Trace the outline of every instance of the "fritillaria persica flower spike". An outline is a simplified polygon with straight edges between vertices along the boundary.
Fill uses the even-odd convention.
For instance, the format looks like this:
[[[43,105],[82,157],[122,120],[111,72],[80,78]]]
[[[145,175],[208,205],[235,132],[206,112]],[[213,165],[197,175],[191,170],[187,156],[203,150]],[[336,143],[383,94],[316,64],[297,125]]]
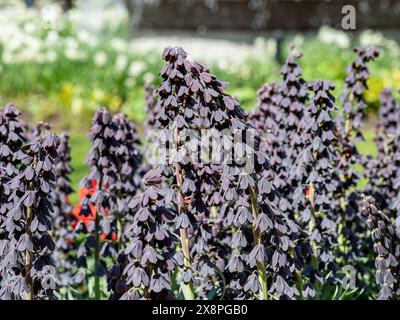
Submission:
[[[24,130],[24,125],[18,118],[20,112],[13,104],[9,104],[0,110],[0,168],[2,171],[2,185],[3,191],[1,196],[0,215],[0,261],[3,261],[3,256],[8,250],[8,234],[5,223],[8,213],[13,206],[12,201],[9,201],[10,189],[9,183],[11,179],[18,175],[21,162],[19,159],[22,153],[22,147],[26,140]],[[0,284],[4,276],[5,268],[6,266],[0,262]]]
[[[150,130],[154,129],[156,124],[157,102],[158,97],[154,86],[146,83],[145,88],[145,109],[147,116],[144,125],[146,134],[148,130]]]
[[[354,166],[364,164],[364,160],[358,151],[356,145],[356,140],[363,140],[361,128],[364,117],[364,111],[367,105],[364,95],[368,88],[367,83],[369,76],[368,63],[376,59],[380,52],[375,48],[356,48],[355,50],[357,57],[346,69],[345,86],[339,100],[342,105],[342,111],[336,118],[336,123],[338,128],[340,139],[337,140],[337,147],[340,154],[338,165],[338,170],[340,178],[340,186],[336,192],[336,197],[340,199],[341,205],[339,209],[339,214],[342,221],[341,231],[339,235],[341,244],[341,253],[344,257],[345,261],[350,262],[358,268],[361,274],[365,268],[363,263],[355,263],[361,258],[365,256],[369,249],[369,240],[365,238],[365,220],[362,216],[359,206],[360,202],[360,192],[354,190],[360,178]]]
[[[41,136],[46,132],[48,132],[52,127],[49,123],[41,121],[42,122],[36,123],[29,135],[29,139],[32,140]]]
[[[373,197],[369,196],[364,196],[362,203],[362,209],[364,214],[367,219],[367,223],[370,230],[372,239],[374,243],[374,250],[376,254],[375,266],[376,268],[376,281],[380,288],[378,299],[386,300],[390,299],[399,294],[399,276],[400,242],[390,219],[385,213],[377,208]]]
[[[73,192],[71,185],[70,175],[73,170],[71,166],[71,149],[69,143],[69,134],[63,133],[60,137],[60,143],[58,147],[58,159],[54,166],[54,172],[56,179],[54,198],[54,212],[55,236],[56,250],[54,256],[56,261],[57,273],[60,286],[64,286],[74,285],[76,281],[74,268],[75,264],[75,255],[77,248],[75,241],[75,235],[72,227],[73,221],[72,214],[73,208],[71,203],[70,196]]]
[[[380,109],[380,118],[376,129],[375,142],[377,149],[377,155],[376,159],[368,159],[365,168],[365,175],[369,180],[366,191],[374,196],[380,209],[390,216],[392,214],[396,214],[396,210],[395,200],[398,195],[397,183],[400,176],[400,160],[397,156],[400,151],[400,127],[397,120],[400,118],[400,110],[393,97],[391,90],[385,89],[381,92]]]
[[[258,97],[257,103],[258,107],[254,109],[249,113],[248,120],[257,131],[261,134],[273,132],[273,129],[279,128],[279,119],[281,119],[280,111],[278,105],[278,93],[279,87],[275,83],[271,83],[260,87],[257,93]]]
[[[287,59],[281,70],[282,79],[279,86],[273,85],[269,85],[262,87],[259,91],[259,108],[252,113],[249,118],[250,122],[257,128],[263,127],[261,133],[264,134],[266,142],[262,144],[261,149],[269,155],[270,169],[270,175],[274,185],[283,198],[287,201],[287,208],[293,218],[295,210],[292,203],[293,193],[297,186],[297,180],[291,175],[291,171],[301,150],[301,144],[300,125],[308,99],[309,92],[306,81],[302,77],[302,69],[296,60],[302,56],[300,52],[294,51]]]
[[[117,145],[116,136],[118,129],[113,121],[112,116],[105,108],[97,110],[92,121],[92,126],[89,134],[89,138],[92,144],[87,161],[90,167],[88,175],[82,180],[81,185],[89,189],[93,189],[93,192],[89,192],[82,200],[81,205],[80,216],[91,217],[91,221],[85,226],[89,232],[88,236],[81,246],[78,252],[78,264],[81,266],[86,266],[86,255],[93,252],[94,260],[94,269],[93,273],[95,281],[94,286],[95,299],[100,299],[101,295],[100,286],[100,278],[107,274],[106,256],[117,256],[114,244],[110,238],[116,226],[111,215],[117,211],[117,196],[116,192],[117,187],[119,163],[117,154],[113,148]]]
[[[21,162],[16,160],[20,155],[22,147],[26,140],[24,132],[24,126],[17,118],[21,113],[13,104],[7,104],[4,109],[0,110],[0,166],[6,171],[6,175],[12,178],[19,173],[18,167]]]
[[[219,164],[213,165],[212,161],[204,163],[202,158],[200,162],[199,139],[201,131],[205,129],[208,134],[215,133],[219,139],[222,131],[243,125],[235,119],[241,119],[244,115],[236,100],[224,93],[225,83],[216,79],[206,67],[194,61],[189,61],[184,50],[180,48],[165,48],[163,58],[166,62],[161,71],[163,81],[157,91],[159,97],[156,108],[157,127],[162,130],[161,136],[172,138],[174,146],[170,145],[171,153],[167,163],[174,171],[174,180],[171,184],[179,215],[176,221],[179,230],[182,254],[177,260],[183,264],[182,281],[185,285],[184,290],[186,298],[194,299],[194,287],[196,274],[201,272],[209,278],[215,274],[215,263],[203,259],[209,249],[207,244],[213,223],[210,219],[210,208],[205,204],[213,198],[212,202],[217,203],[219,195],[214,191],[218,190],[218,181],[221,170]],[[186,140],[195,141],[194,145],[188,144]],[[231,115],[235,117],[231,122]],[[214,179],[214,183],[209,182]],[[187,157],[188,152],[191,156]]]
[[[145,187],[144,192],[132,197],[129,203],[129,208],[138,208],[129,229],[129,235],[130,241],[126,248],[120,253],[117,264],[112,267],[108,276],[108,285],[113,294],[110,298],[127,300],[136,299],[174,299],[171,289],[171,276],[176,264],[174,258],[177,238],[171,231],[172,222],[176,217],[176,211],[170,207],[165,198],[167,193],[159,187],[163,176],[160,169],[152,169],[146,173],[143,179]]]
[[[367,64],[371,61],[375,60],[379,55],[379,51],[375,48],[363,49],[365,48],[355,48],[357,58],[346,68],[347,76],[345,80],[345,87],[339,99],[343,106],[342,114],[338,115],[336,120],[340,135],[338,142],[341,153],[341,158],[338,166],[342,176],[342,193],[355,186],[359,179],[358,175],[354,169],[354,164],[361,164],[362,160],[360,155],[356,147],[354,139],[364,139],[360,129],[364,118],[364,110],[367,106],[364,95],[365,91],[368,89],[367,82],[369,78],[369,72]]]
[[[297,191],[298,208],[302,208],[301,213],[303,221],[308,224],[310,236],[312,242],[322,270],[326,272],[336,270],[334,250],[337,244],[337,219],[336,212],[338,205],[335,193],[339,184],[336,168],[338,159],[335,145],[338,138],[332,113],[336,108],[331,92],[335,87],[330,81],[313,81],[309,86],[314,95],[302,120],[302,135],[303,151],[299,154],[295,171],[294,171],[301,183]],[[319,266],[313,265],[318,270]]]
[[[375,60],[379,55],[379,50],[376,48],[363,48],[359,47],[354,49],[357,56],[356,60],[351,63],[346,69],[347,76],[345,80],[345,87],[339,99],[343,106],[343,114],[337,118],[340,130],[341,130],[343,135],[349,139],[354,135],[358,138],[363,138],[360,130],[364,116],[364,109],[366,108],[367,104],[365,100],[364,93],[368,88],[367,83],[369,76],[368,63]]]
[[[131,197],[136,194],[139,187],[141,177],[137,177],[142,160],[142,156],[139,149],[140,143],[136,130],[135,124],[128,119],[124,114],[115,114],[112,119],[116,129],[115,137],[115,144],[112,148],[111,152],[115,153],[117,158],[117,173],[114,191],[116,194],[117,207],[112,213],[114,218],[117,222],[119,230],[118,235],[118,245],[120,248],[123,244],[119,242],[124,241],[123,227],[127,221],[132,221],[136,211],[128,208],[128,202]]]
[[[134,124],[128,120],[126,116],[119,114],[113,116],[104,108],[97,111],[94,117],[89,135],[92,145],[88,159],[90,170],[88,176],[81,182],[85,187],[94,190],[86,195],[82,201],[80,214],[92,218],[86,227],[89,234],[86,240],[82,245],[78,255],[82,260],[80,264],[85,265],[85,255],[93,249],[95,265],[94,270],[95,282],[94,286],[96,298],[100,298],[100,277],[107,274],[107,257],[116,258],[118,250],[122,249],[126,240],[124,233],[125,223],[133,220],[135,213],[135,207],[128,208],[128,201],[136,192],[139,186],[136,175],[141,162],[141,155],[138,148],[139,141]]]
[[[58,157],[57,151],[59,140],[56,135],[47,133],[43,138],[37,138],[23,148],[17,158],[21,162],[20,171],[12,180],[10,184],[11,192],[9,199],[14,204],[3,223],[8,234],[8,241],[7,250],[1,262],[1,269],[6,269],[2,283],[0,297],[7,299],[53,299],[56,287],[54,262],[52,258],[52,253],[55,249],[55,245],[51,237],[51,233],[53,229],[53,207],[52,202],[55,182],[54,165]]]

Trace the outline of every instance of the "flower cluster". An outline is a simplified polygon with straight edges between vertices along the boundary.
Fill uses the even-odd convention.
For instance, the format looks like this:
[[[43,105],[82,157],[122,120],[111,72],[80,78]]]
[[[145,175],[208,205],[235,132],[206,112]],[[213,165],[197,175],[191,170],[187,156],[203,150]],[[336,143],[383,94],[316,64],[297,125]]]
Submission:
[[[75,283],[74,272],[74,252],[76,249],[75,236],[72,225],[75,220],[72,215],[73,208],[70,197],[73,192],[69,175],[72,173],[70,149],[69,140],[69,135],[65,133],[60,136],[60,142],[58,148],[58,158],[54,166],[54,173],[56,178],[53,207],[54,211],[55,236],[56,250],[54,254],[58,273],[60,286],[66,286]]]
[[[136,193],[140,183],[140,178],[137,174],[141,163],[141,155],[138,148],[139,141],[134,124],[128,120],[126,116],[119,114],[113,116],[105,109],[99,109],[93,119],[92,126],[89,137],[92,143],[92,148],[89,153],[88,162],[90,169],[89,173],[80,184],[87,189],[82,195],[81,203],[77,208],[79,223],[77,227],[90,232],[78,251],[79,261],[78,266],[87,266],[87,255],[93,250],[94,261],[95,289],[97,298],[100,294],[100,277],[107,275],[107,257],[117,257],[118,251],[123,247],[125,238],[124,234],[124,227],[127,221],[132,221],[136,211],[128,206],[129,199]],[[80,217],[85,217],[81,221]]]
[[[347,76],[345,79],[345,88],[340,97],[340,101],[343,106],[343,113],[337,117],[337,123],[340,133],[340,138],[339,142],[341,150],[341,158],[339,164],[339,169],[342,175],[343,192],[344,192],[357,184],[359,177],[354,168],[354,164],[361,164],[362,160],[354,142],[354,138],[362,140],[363,136],[360,129],[364,118],[364,110],[367,105],[364,96],[365,91],[368,89],[367,82],[369,78],[368,62],[375,60],[379,56],[379,51],[375,48],[356,48],[355,51],[358,57],[346,68]]]
[[[117,158],[117,175],[116,186],[114,190],[117,196],[117,207],[113,213],[118,220],[127,219],[132,219],[133,212],[128,207],[128,202],[131,196],[135,194],[140,185],[141,176],[138,172],[142,161],[142,156],[139,149],[140,143],[135,124],[128,119],[124,114],[117,114],[113,116],[112,121],[114,123],[116,130],[114,138],[115,139],[115,143],[111,151],[115,153]]]
[[[320,258],[320,263],[324,265],[323,270],[336,271],[334,250],[337,243],[337,215],[338,199],[334,196],[339,184],[336,167],[338,159],[335,144],[338,138],[335,129],[335,124],[332,114],[336,110],[335,100],[331,93],[335,86],[330,81],[314,81],[308,86],[314,95],[301,122],[302,133],[301,138],[303,149],[299,155],[295,173],[300,181],[299,186],[296,191],[296,199],[299,203],[298,208],[302,208],[301,212],[302,220],[309,226],[310,238],[314,246],[316,256]],[[304,186],[307,186],[307,192],[304,192]]]
[[[129,227],[129,245],[118,255],[118,263],[111,268],[108,277],[108,285],[113,294],[110,299],[122,299],[127,300],[144,298],[149,299],[173,299],[171,288],[171,276],[176,264],[174,259],[177,237],[173,234],[171,226],[176,217],[176,210],[168,204],[168,192],[160,188],[161,176],[161,171],[155,169],[147,172],[143,179],[145,187],[144,192],[131,198],[129,208],[138,208],[133,220]]]
[[[93,256],[94,262],[93,273],[95,280],[95,290],[96,298],[100,299],[100,277],[107,275],[107,267],[106,258],[117,254],[114,243],[112,240],[112,234],[116,232],[117,225],[112,218],[112,212],[117,211],[117,195],[113,191],[117,189],[118,162],[116,153],[112,152],[115,142],[115,137],[117,129],[112,121],[112,115],[105,109],[98,109],[94,117],[89,135],[92,146],[88,158],[88,163],[90,167],[88,175],[81,181],[81,186],[88,190],[83,195],[78,211],[78,215],[86,218],[88,220],[80,221],[76,228],[80,229],[83,231],[88,231],[88,235],[85,240],[79,247],[77,265],[79,267],[87,267],[87,257]]]
[[[357,165],[370,164],[372,160],[363,158],[357,148],[355,141],[364,140],[361,130],[364,117],[364,111],[367,105],[364,95],[368,89],[367,83],[369,79],[368,63],[373,61],[379,56],[379,51],[375,48],[355,48],[356,58],[346,69],[345,87],[339,99],[343,107],[342,113],[337,116],[336,121],[339,133],[339,138],[337,142],[340,156],[338,164],[338,170],[340,178],[340,187],[336,192],[337,197],[341,199],[341,204],[339,209],[341,228],[339,236],[341,245],[341,250],[340,254],[344,256],[344,259],[355,264],[356,268],[364,275],[365,269],[361,263],[354,263],[369,253],[371,243],[365,233],[366,226],[364,217],[360,214],[360,203],[361,199],[359,190],[356,190],[357,183],[360,181],[360,176],[355,167]]]
[[[367,191],[374,196],[380,209],[384,211],[388,214],[393,211],[395,214],[396,204],[396,199],[398,194],[397,183],[400,178],[400,160],[398,156],[400,149],[399,145],[400,137],[400,127],[397,120],[400,115],[400,107],[396,102],[393,97],[391,90],[384,89],[381,94],[381,98],[380,115],[378,125],[376,129],[376,135],[374,140],[377,148],[377,155],[376,159],[368,159],[365,165],[365,176],[370,180]]]
[[[374,61],[379,55],[379,50],[373,47],[367,49],[359,47],[354,50],[357,55],[357,59],[346,68],[345,89],[340,97],[340,101],[343,105],[343,115],[337,118],[340,128],[344,133],[345,137],[355,132],[356,137],[362,138],[362,134],[360,130],[364,116],[364,110],[367,105],[364,96],[365,90],[368,90],[367,82],[369,78],[369,72],[367,64],[371,61]]]
[[[161,73],[166,79],[159,89],[162,103],[165,94],[166,99],[164,106],[169,108],[161,109],[158,115],[162,120],[167,119],[168,112],[173,114],[172,119],[177,119],[176,126],[188,126],[200,128],[211,128],[221,131],[225,129],[227,133],[218,147],[219,153],[229,152],[232,148],[238,151],[234,159],[227,157],[218,167],[208,166],[207,178],[216,170],[215,177],[220,177],[220,181],[208,182],[208,189],[220,186],[223,200],[227,203],[223,208],[223,217],[232,230],[231,243],[233,253],[226,265],[227,275],[230,279],[229,289],[234,292],[246,292],[245,296],[260,295],[263,299],[267,299],[267,290],[282,296],[293,297],[299,291],[285,282],[292,277],[289,249],[295,247],[288,236],[298,230],[297,225],[278,209],[279,203],[284,209],[284,203],[279,200],[276,192],[266,177],[262,177],[264,169],[269,167],[265,153],[259,150],[260,142],[258,135],[244,120],[244,114],[238,102],[224,93],[224,84],[208,73],[208,69],[198,63],[188,61],[184,52],[180,49],[167,48],[163,55],[172,65],[166,65]],[[198,240],[194,237],[193,251],[199,256],[207,243],[207,225],[201,214],[204,210],[202,202],[198,202],[192,218],[185,212],[179,215],[178,222],[182,221],[179,226],[188,227],[192,224],[193,231],[189,235],[201,235]],[[204,182],[198,175],[196,180],[196,166],[192,170],[186,162],[182,167],[183,175],[177,183],[181,185],[182,197],[189,196],[189,203],[193,208],[193,197],[199,189],[197,185]],[[201,274],[203,279],[215,274],[215,266],[202,263]],[[272,277],[270,287],[267,288],[266,265],[271,265]],[[248,141],[243,140],[235,141],[234,137],[246,136],[249,141],[256,141],[255,146],[247,145]],[[183,278],[190,280],[192,276],[190,269],[185,269]],[[255,160],[254,164],[237,164],[237,159],[250,161]],[[264,243],[270,243],[271,250],[264,251]],[[220,201],[218,193],[213,192],[212,199]],[[178,92],[177,98],[168,94],[170,92]],[[245,271],[245,263],[250,269]],[[237,297],[244,295],[235,293]],[[202,196],[209,194],[202,192]],[[180,209],[187,209],[183,205]],[[206,212],[205,218],[210,215]]]
[[[145,121],[144,126],[147,130],[145,131],[148,131],[154,129],[156,124],[156,110],[155,110],[157,103],[157,98],[156,91],[155,87],[149,84],[145,84],[145,105],[146,109],[145,109],[147,116]]]
[[[53,169],[58,156],[57,150],[59,142],[58,136],[52,134],[47,134],[42,138],[37,138],[22,148],[16,159],[20,161],[19,173],[11,180],[10,185],[11,192],[9,198],[13,205],[7,213],[7,217],[3,223],[8,236],[7,241],[4,245],[1,266],[3,277],[1,285],[1,297],[5,299],[34,299],[55,298],[53,291],[56,289],[55,270],[52,254],[55,248],[54,242],[50,235],[53,228],[52,214],[53,215],[52,195],[56,181]]]
[[[277,100],[278,93],[279,87],[274,83],[262,85],[259,89],[257,93],[258,98],[257,103],[258,107],[254,109],[249,113],[248,120],[257,131],[262,134],[264,133],[273,134],[275,129],[277,129],[279,119],[281,119],[280,112]],[[273,149],[271,146],[271,150]]]
[[[13,202],[8,200],[11,192],[9,184],[12,178],[13,178],[19,174],[19,168],[21,164],[22,147],[26,141],[25,134],[24,125],[18,118],[20,112],[13,104],[9,104],[0,110],[0,161],[1,181],[0,224],[0,257],[1,261],[8,250],[8,232],[6,228],[6,221],[8,213],[13,207]],[[0,268],[0,283],[6,276],[6,269],[1,263]]]
[[[375,267],[376,265],[376,280],[380,288],[378,299],[391,299],[395,295],[399,295],[399,266],[400,242],[390,219],[385,213],[376,207],[374,199],[370,196],[364,196],[362,203],[362,209],[364,214],[367,219],[367,224],[371,231],[371,236],[374,243],[374,250],[376,254]]]
[[[161,71],[163,82],[157,91],[159,96],[156,119],[164,137],[173,137],[174,144],[169,162],[175,173],[172,189],[176,192],[176,203],[179,215],[175,225],[180,229],[180,238],[183,256],[178,259],[183,266],[182,281],[187,284],[186,295],[190,298],[194,298],[193,286],[196,274],[201,273],[206,280],[203,283],[218,275],[215,269],[215,264],[209,251],[214,249],[207,243],[212,237],[211,231],[213,222],[210,207],[206,203],[218,202],[218,178],[220,174],[220,166],[212,164],[212,157],[210,164],[199,162],[201,152],[199,142],[201,130],[207,130],[206,134],[217,134],[224,129],[229,127],[229,113],[243,113],[238,108],[236,103],[230,96],[223,94],[225,84],[212,75],[206,67],[196,62],[189,61],[185,52],[180,48],[168,48],[164,51],[163,58],[167,62]],[[222,280],[212,280],[217,286],[221,284]],[[191,141],[194,145],[190,145],[187,140]]]
[[[19,173],[18,165],[21,163],[16,159],[20,157],[21,148],[26,141],[23,122],[16,118],[20,115],[20,111],[12,104],[8,104],[0,113],[0,165],[6,172],[7,176],[12,178]]]
[[[306,81],[302,77],[302,70],[297,61],[302,55],[300,52],[293,50],[292,54],[287,59],[281,70],[282,79],[278,87],[274,84],[261,87],[259,91],[259,106],[250,116],[250,122],[257,128],[263,126],[261,133],[264,133],[265,139],[262,143],[261,149],[269,155],[270,161],[270,175],[274,185],[286,203],[287,208],[292,218],[296,208],[298,201],[294,199],[294,192],[298,186],[298,180],[292,175],[292,168],[294,168],[299,154],[302,148],[301,135],[301,124],[309,97],[309,92]]]

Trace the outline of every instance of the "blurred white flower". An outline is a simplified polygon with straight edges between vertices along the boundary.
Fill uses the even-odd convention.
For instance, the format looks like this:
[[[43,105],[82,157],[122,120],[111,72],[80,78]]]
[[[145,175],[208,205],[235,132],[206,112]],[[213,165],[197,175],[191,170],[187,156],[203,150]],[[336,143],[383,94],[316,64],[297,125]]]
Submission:
[[[11,52],[9,51],[4,51],[2,55],[2,62],[5,64],[11,64],[13,61],[13,56]]]
[[[385,37],[382,33],[376,31],[370,30],[364,30],[360,35],[360,44],[365,47],[366,47],[376,46],[385,47],[392,56],[397,57],[400,53],[400,47],[398,43],[394,40],[386,38]]]
[[[37,29],[35,24],[31,22],[29,22],[24,25],[24,29],[27,33],[31,34],[35,32],[36,30]]]
[[[124,40],[120,38],[114,38],[110,41],[110,45],[115,51],[119,52],[123,52],[127,50],[127,42]]]
[[[229,64],[233,68],[240,65],[247,60],[262,56],[264,59],[274,54],[276,50],[276,40],[269,38],[257,38],[253,44],[249,44],[235,41],[216,39],[211,39],[195,38],[188,36],[153,36],[151,37],[145,37],[136,39],[128,45],[128,50],[133,54],[145,55],[148,63],[153,64],[150,60],[153,56],[158,59],[154,52],[162,52],[163,48],[167,46],[179,46],[184,48],[188,53],[189,51],[192,58],[202,63],[209,64]],[[226,68],[225,65],[221,67]]]
[[[143,76],[143,81],[146,83],[153,83],[154,79],[155,81],[155,76],[154,74],[150,72],[146,72]]]
[[[57,53],[55,51],[51,50],[47,52],[46,55],[46,61],[50,62],[54,62],[57,58]]]
[[[229,62],[225,60],[222,60],[218,62],[218,66],[221,70],[226,71],[228,71],[229,67]]]
[[[142,73],[145,69],[146,66],[144,62],[138,61],[134,61],[136,62],[132,62],[129,68],[128,74],[133,77],[137,76]]]
[[[52,30],[47,34],[46,41],[49,46],[57,44],[60,38],[58,32],[54,30]]]
[[[77,38],[80,42],[85,44],[91,47],[96,47],[94,46],[98,45],[98,40],[95,34],[93,33],[91,33],[86,30],[82,29],[77,32]]]
[[[127,12],[123,6],[111,6],[102,1],[94,0],[84,0],[82,1],[77,1],[76,5],[76,9],[70,11],[67,18],[76,25],[78,29],[85,29],[92,33],[99,33],[104,30],[115,31],[122,23],[126,23],[128,18]]]
[[[254,50],[253,55],[258,55],[263,57],[275,55],[277,48],[276,40],[271,38],[267,39],[263,37],[257,37],[254,41]]]
[[[85,58],[86,54],[82,51],[79,50],[79,45],[76,39],[72,37],[66,37],[64,43],[65,47],[64,51],[64,55],[70,60],[81,60]]]
[[[126,55],[121,54],[117,56],[115,66],[117,71],[121,72],[121,71],[125,70],[128,64],[128,59]]]
[[[64,54],[67,59],[72,60],[82,60],[86,58],[86,54],[85,53],[81,51],[76,48],[71,47],[67,47],[64,51]]]
[[[88,56],[87,46],[95,48],[103,38],[103,32],[108,33],[111,27],[114,30],[127,22],[127,14],[122,6],[110,6],[103,10],[97,0],[76,1],[76,7],[64,14],[60,4],[46,4],[39,10],[28,10],[22,3],[14,1],[13,5],[4,7],[0,11],[0,45],[2,49],[2,60],[7,64],[29,62],[35,62],[54,61],[55,53],[61,49],[68,60],[82,60]],[[124,40],[119,38],[112,42],[113,49],[123,52],[127,45]],[[38,32],[40,28],[44,28],[48,32]],[[95,12],[91,12],[95,8]]]
[[[64,39],[65,43],[65,46],[70,49],[78,49],[79,45],[76,39],[72,37],[68,37]]]
[[[350,47],[351,41],[350,37],[344,32],[342,31],[336,30],[332,28],[327,26],[324,26],[319,29],[318,36],[319,40],[327,44],[331,44],[339,46],[341,48],[346,49]]]
[[[363,32],[362,32],[360,36],[360,43],[361,45],[366,47],[373,46],[384,45],[385,41],[385,39],[382,33],[371,30],[367,30]]]
[[[128,77],[125,81],[125,86],[129,88],[130,88],[134,87],[136,82],[134,78]]]
[[[46,29],[56,29],[57,27],[57,21],[59,20],[61,13],[62,15],[62,10],[60,6],[56,5],[52,4],[54,5],[45,5],[40,11],[40,13],[42,21],[42,27]]]
[[[101,51],[98,52],[97,51],[94,57],[94,61],[96,66],[99,67],[104,66],[107,62],[107,56],[105,52]]]
[[[298,49],[299,49],[303,46],[304,42],[304,36],[300,34],[299,34],[294,37],[292,43],[293,41],[294,46]]]

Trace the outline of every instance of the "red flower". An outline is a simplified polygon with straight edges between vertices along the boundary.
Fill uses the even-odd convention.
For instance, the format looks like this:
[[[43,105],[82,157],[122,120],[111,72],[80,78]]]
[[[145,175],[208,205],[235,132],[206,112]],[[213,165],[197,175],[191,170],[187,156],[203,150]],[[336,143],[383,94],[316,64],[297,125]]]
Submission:
[[[79,222],[83,222],[86,228],[88,227],[89,222],[93,221],[95,219],[97,212],[96,214],[96,210],[95,206],[91,205],[89,205],[89,211],[90,209],[89,215],[86,216],[82,214],[81,213],[83,206],[79,204],[80,205],[75,205],[74,209],[73,210],[73,215],[77,221],[77,222],[74,223],[73,227],[75,227],[76,223]]]
[[[117,233],[113,233],[115,232],[111,233],[110,239],[113,241],[115,241],[119,238],[118,237]],[[108,238],[108,235],[106,233],[102,233],[100,236],[101,239],[104,240]]]
[[[312,207],[314,207],[315,193],[315,187],[313,183],[310,183],[310,185],[306,187],[306,191],[305,192],[306,196],[309,200],[311,204]]]
[[[184,201],[186,205],[190,205],[191,201],[190,196],[188,196],[184,198]]]
[[[310,192],[310,188],[311,187],[307,186],[306,191],[305,193],[307,197],[310,197],[310,193],[312,192]]]
[[[84,206],[82,204],[78,204],[73,208],[72,216],[75,218],[72,224],[72,227],[75,228],[78,222],[83,222],[86,228],[90,222],[95,220],[97,213],[96,204],[92,204]],[[91,180],[91,188],[84,187],[80,188],[78,194],[79,201],[82,202],[85,197],[89,198],[93,195],[96,190],[97,186],[97,180]],[[117,234],[112,233],[111,236],[111,240],[115,240],[118,238]],[[105,215],[109,215],[109,210],[105,208],[101,209]],[[103,240],[109,236],[103,232],[100,236]]]
[[[89,197],[93,195],[96,190],[97,186],[97,181],[95,180],[91,180],[91,188],[82,187],[79,191],[78,196],[80,202],[85,198],[83,197],[88,196]]]

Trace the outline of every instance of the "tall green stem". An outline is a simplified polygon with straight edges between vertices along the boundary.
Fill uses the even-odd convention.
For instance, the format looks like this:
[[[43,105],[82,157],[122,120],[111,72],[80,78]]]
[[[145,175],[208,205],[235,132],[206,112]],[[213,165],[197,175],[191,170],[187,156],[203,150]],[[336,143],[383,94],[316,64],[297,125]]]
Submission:
[[[253,217],[253,226],[254,240],[255,244],[262,244],[260,229],[256,228],[256,224],[257,218],[259,214],[259,210],[257,198],[257,193],[255,189],[251,187],[250,192]],[[268,300],[267,285],[267,280],[265,264],[261,262],[257,261],[257,268],[258,278],[261,286],[260,295],[260,300]]]
[[[180,228],[180,241],[183,254],[184,258],[184,266],[189,269],[192,267],[190,258],[189,241],[187,231],[185,228]],[[181,191],[182,182],[181,169],[180,164],[177,162],[175,165],[175,173],[177,185],[178,209],[178,215],[183,214],[185,204],[183,195]],[[195,298],[193,283],[187,284],[182,284],[183,292],[186,300],[194,300]],[[178,153],[179,141],[179,132],[176,126],[175,133],[176,142],[177,150]]]
[[[311,216],[309,226],[309,235],[310,233],[310,236],[317,226],[317,221],[315,207],[315,187],[313,182],[310,182],[309,187],[309,199],[311,207]],[[318,245],[314,239],[311,243],[314,253],[311,258],[311,263],[314,269],[318,270],[319,266],[317,265],[319,264],[318,260],[316,256],[316,253],[318,249]],[[318,292],[319,285],[316,282],[315,287],[316,291]]]
[[[309,225],[309,235],[310,233],[310,236],[317,226],[317,221],[315,207],[315,187],[313,182],[310,182],[309,187],[309,198],[311,210],[311,215]],[[315,252],[318,248],[318,244],[314,240],[310,242]],[[316,263],[313,263],[314,267],[316,267],[314,264]]]
[[[120,215],[118,213],[117,216],[117,238],[116,242],[117,252],[119,252],[122,246],[121,243],[123,235],[123,221]]]
[[[30,300],[34,300],[33,283],[30,273],[32,267],[33,259],[33,252],[32,252],[28,250],[26,253],[25,260],[25,280],[29,288],[28,296],[27,299]],[[26,232],[31,239],[32,236],[31,230],[32,212],[32,207],[27,207],[27,211]]]

